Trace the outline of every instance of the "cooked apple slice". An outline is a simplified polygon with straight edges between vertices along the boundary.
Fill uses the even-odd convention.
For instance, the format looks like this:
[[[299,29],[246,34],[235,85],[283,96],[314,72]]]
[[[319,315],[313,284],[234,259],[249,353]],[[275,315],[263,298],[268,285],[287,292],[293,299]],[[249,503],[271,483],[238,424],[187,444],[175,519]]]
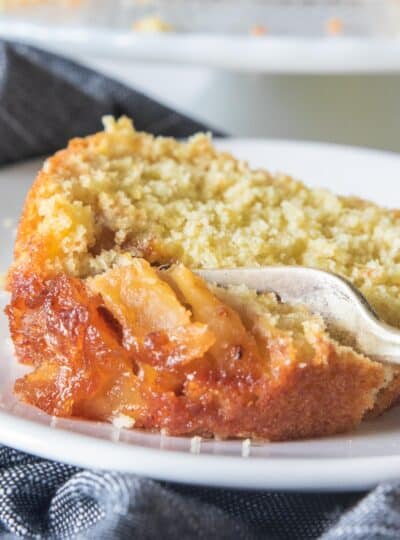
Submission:
[[[195,320],[207,325],[214,335],[216,339],[210,351],[220,369],[231,369],[238,372],[249,369],[253,373],[266,362],[261,359],[254,337],[249,334],[236,311],[220,300],[211,291],[204,280],[194,274],[183,265],[178,264],[163,273],[170,284],[175,287],[177,291],[190,306]]]
[[[162,280],[148,262],[142,259],[131,258],[129,265],[117,267],[87,280],[87,284],[94,293],[100,294],[107,308],[122,326],[124,347],[138,353],[141,360],[154,365],[167,366],[187,362],[195,358],[201,358],[215,341],[215,337],[208,327],[207,322],[192,322],[190,313],[178,300],[170,286]]]

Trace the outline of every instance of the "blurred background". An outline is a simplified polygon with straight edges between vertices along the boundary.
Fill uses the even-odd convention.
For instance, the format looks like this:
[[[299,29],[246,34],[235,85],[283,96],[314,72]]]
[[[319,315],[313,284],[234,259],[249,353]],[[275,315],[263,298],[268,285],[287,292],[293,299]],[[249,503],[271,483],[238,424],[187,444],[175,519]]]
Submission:
[[[400,151],[400,0],[60,0],[0,0],[0,37],[30,43],[75,59],[130,85],[167,104],[229,134],[241,137],[261,137],[323,141]]]

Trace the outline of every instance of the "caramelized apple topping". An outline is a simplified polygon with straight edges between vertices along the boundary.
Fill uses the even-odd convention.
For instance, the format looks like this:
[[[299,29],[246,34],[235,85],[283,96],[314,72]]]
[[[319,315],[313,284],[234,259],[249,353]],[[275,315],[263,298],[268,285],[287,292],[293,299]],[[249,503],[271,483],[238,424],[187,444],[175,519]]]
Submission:
[[[16,353],[21,361],[37,366],[36,370],[16,382],[16,392],[29,402],[52,414],[69,415],[73,414],[74,403],[99,393],[120,373],[133,373],[133,358],[121,344],[114,324],[103,316],[101,295],[89,295],[84,284],[81,280],[62,275],[57,278],[41,282],[36,276],[26,279],[19,275],[19,286],[15,288],[7,313],[9,317],[11,334],[16,346]]]
[[[66,416],[78,416],[100,420],[126,419],[134,426],[149,429],[163,429],[172,434],[195,434],[221,436],[282,436],[281,416],[297,415],[298,421],[282,435],[289,438],[293,430],[302,430],[301,422],[308,422],[311,413],[298,416],[298,411],[313,404],[306,399],[311,385],[320,384],[322,401],[325,380],[333,380],[339,395],[347,395],[349,389],[344,385],[340,367],[316,362],[319,356],[331,354],[325,338],[320,342],[325,348],[322,354],[318,343],[307,345],[308,361],[296,368],[298,344],[294,348],[292,327],[302,324],[287,319],[280,329],[266,319],[261,321],[259,313],[246,313],[240,308],[239,291],[221,293],[180,264],[158,272],[144,260],[130,259],[127,263],[85,281],[62,274],[45,281],[36,276],[14,275],[12,300],[7,309],[11,331],[19,359],[33,366],[33,371],[16,381],[15,390],[23,400],[51,414]],[[312,372],[306,368],[314,363]]]

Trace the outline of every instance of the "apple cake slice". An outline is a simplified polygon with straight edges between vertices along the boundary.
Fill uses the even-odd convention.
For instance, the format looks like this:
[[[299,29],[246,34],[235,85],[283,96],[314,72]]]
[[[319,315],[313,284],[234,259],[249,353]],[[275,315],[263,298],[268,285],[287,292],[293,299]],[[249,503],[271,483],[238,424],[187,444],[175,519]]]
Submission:
[[[332,339],[320,318],[303,307],[280,303],[273,294],[259,294],[243,286],[223,288],[208,284],[193,273],[191,269],[286,264],[299,264],[334,271],[350,279],[365,295],[385,321],[400,327],[399,260],[400,214],[356,198],[336,196],[324,190],[313,190],[286,176],[251,169],[246,163],[215,149],[208,135],[198,134],[184,143],[135,131],[130,120],[106,118],[104,132],[74,141],[47,161],[28,194],[18,230],[14,260],[7,277],[11,298],[7,311],[18,360],[32,366],[32,371],[16,381],[15,390],[21,399],[55,415],[90,418],[174,434],[283,440],[331,434],[354,428],[366,415],[376,414],[390,407],[400,395],[400,376],[398,367],[379,364]]]

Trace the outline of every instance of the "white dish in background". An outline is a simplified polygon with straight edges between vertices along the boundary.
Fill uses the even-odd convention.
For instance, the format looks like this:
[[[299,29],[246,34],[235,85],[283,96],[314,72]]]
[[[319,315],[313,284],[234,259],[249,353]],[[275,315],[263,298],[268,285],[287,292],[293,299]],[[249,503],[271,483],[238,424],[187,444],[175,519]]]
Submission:
[[[261,2],[256,0],[149,0],[145,2],[130,0],[82,0],[77,8],[56,0],[51,3],[0,13],[0,36],[8,39],[24,41],[64,54],[79,55],[96,55],[110,58],[194,64],[239,71],[282,73],[365,73],[400,71],[400,3],[396,0],[271,0]],[[171,25],[173,32],[146,34],[133,32],[133,22],[149,16],[158,16]],[[327,29],[331,20],[338,26],[339,35],[330,36]],[[258,26],[266,35],[251,36],[251,29]]]
[[[13,359],[5,315],[0,315],[0,442],[42,456],[86,467],[122,470],[161,479],[198,484],[256,489],[318,490],[357,490],[371,487],[381,481],[400,479],[400,409],[395,408],[376,420],[363,423],[361,427],[353,433],[320,439],[279,443],[243,443],[239,441],[219,441],[169,437],[132,430],[119,430],[108,424],[50,417],[34,408],[18,403],[12,393],[12,384],[20,368]],[[400,155],[339,146],[279,141],[230,139],[218,141],[218,146],[250,161],[254,165],[287,172],[301,178],[310,185],[326,187],[343,194],[350,193],[369,198],[384,205],[400,207],[400,193],[398,188],[400,175]],[[10,258],[12,242],[12,229],[16,222],[24,196],[41,163],[36,162],[0,169],[0,222],[2,242],[0,270],[5,270]],[[2,306],[6,301],[6,293],[1,293]]]

